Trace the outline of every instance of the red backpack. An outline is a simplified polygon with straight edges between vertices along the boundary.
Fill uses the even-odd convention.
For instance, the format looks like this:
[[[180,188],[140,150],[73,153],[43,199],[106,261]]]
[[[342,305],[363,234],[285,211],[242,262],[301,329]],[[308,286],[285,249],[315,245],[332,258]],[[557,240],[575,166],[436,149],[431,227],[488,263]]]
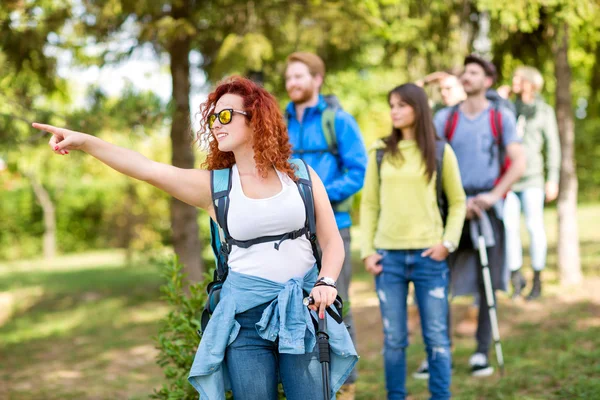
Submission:
[[[493,103],[493,106],[490,108],[489,113],[490,124],[495,143],[498,147],[500,163],[500,172],[498,177],[494,183],[495,186],[510,167],[510,158],[505,153],[505,148],[502,142],[503,129],[502,120],[502,114],[497,105]],[[453,106],[446,121],[444,129],[444,137],[447,142],[450,143],[454,135],[459,119],[459,109],[460,103],[454,106]]]

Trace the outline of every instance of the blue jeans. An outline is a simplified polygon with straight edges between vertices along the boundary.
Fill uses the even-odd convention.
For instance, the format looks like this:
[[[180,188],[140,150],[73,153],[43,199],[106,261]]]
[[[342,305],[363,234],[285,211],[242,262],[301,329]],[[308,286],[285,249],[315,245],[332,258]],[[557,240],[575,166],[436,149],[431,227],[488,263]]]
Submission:
[[[278,383],[281,379],[287,400],[295,400],[320,399],[322,395],[321,365],[318,360],[317,345],[312,353],[299,355],[278,353],[278,341],[273,342],[261,338],[256,329],[255,324],[261,319],[262,313],[268,304],[264,304],[237,315],[235,320],[242,326],[235,341],[227,348],[225,356],[232,387],[233,395],[236,400],[278,400]]]
[[[520,220],[521,210],[523,210],[526,226],[529,234],[530,242],[530,252],[532,268],[536,271],[540,271],[545,268],[547,251],[547,242],[544,224],[544,202],[545,196],[543,188],[529,188],[519,192],[508,192],[504,207],[504,220],[507,240],[506,245],[507,259],[508,265],[511,271],[515,271],[521,268],[523,262],[521,238],[520,233]]]
[[[405,383],[406,375],[406,348],[408,344],[407,315],[407,303],[408,283],[413,282],[421,319],[423,337],[426,349],[430,375],[429,384],[431,399],[448,399],[452,396],[450,392],[451,374],[451,361],[450,344],[447,326],[448,310],[448,301],[449,269],[446,261],[436,261],[428,257],[421,257],[422,250],[377,250],[383,257],[381,261],[383,270],[375,279],[377,293],[380,301],[384,332],[384,357],[387,393],[390,400],[405,399],[406,395]]]

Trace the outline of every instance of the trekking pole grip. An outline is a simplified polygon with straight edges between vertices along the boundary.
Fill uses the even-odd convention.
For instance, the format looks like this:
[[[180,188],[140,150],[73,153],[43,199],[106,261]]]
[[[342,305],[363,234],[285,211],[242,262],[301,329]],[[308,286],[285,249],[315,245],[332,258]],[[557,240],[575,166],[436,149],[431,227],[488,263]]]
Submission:
[[[314,304],[314,299],[313,297],[309,295],[309,296],[303,298],[303,303],[305,306],[309,306]],[[337,297],[332,305],[336,307],[336,309],[341,310],[343,306],[341,302]]]
[[[322,363],[326,362],[329,363],[330,361],[329,340],[329,336],[327,333],[327,318],[323,318],[318,320],[318,328],[317,337],[319,352],[319,361]]]

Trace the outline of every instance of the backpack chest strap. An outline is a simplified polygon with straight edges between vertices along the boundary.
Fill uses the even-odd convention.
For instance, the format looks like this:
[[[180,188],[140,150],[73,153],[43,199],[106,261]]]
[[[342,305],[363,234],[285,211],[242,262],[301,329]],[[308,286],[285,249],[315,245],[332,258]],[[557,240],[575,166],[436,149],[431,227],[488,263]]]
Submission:
[[[303,236],[307,236],[308,230],[306,226],[298,230],[286,233],[282,235],[277,235],[265,236],[249,240],[243,241],[236,240],[231,237],[226,238],[226,241],[229,246],[235,245],[235,246],[246,249],[254,245],[262,243],[275,242],[274,247],[277,251],[282,242],[286,240],[294,240],[298,238]]]

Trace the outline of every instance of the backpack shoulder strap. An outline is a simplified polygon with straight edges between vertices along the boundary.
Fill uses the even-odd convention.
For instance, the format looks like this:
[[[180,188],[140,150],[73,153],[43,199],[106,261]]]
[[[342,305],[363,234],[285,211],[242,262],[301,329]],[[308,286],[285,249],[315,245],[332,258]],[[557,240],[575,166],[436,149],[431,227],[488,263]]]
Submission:
[[[289,160],[293,167],[295,167],[295,175],[301,180],[307,182],[302,182],[309,184],[312,188],[312,183],[308,166],[305,161],[299,158],[293,158]]]
[[[450,112],[446,120],[444,128],[444,138],[449,144],[452,139],[456,129],[458,123],[459,117],[459,109],[460,103],[451,108]]]
[[[298,179],[297,184],[299,192],[304,204],[306,213],[306,221],[305,225],[308,229],[307,236],[311,244],[319,272],[321,268],[321,258],[319,249],[317,245],[316,228],[316,218],[312,182],[308,166],[304,160],[295,158],[297,159],[291,159],[290,162],[295,168],[295,174]]]
[[[436,196],[438,208],[444,224],[445,225],[447,214],[447,199],[444,192],[443,187],[443,166],[446,143],[444,140],[439,140],[435,142],[436,175]]]
[[[337,138],[335,128],[335,120],[338,107],[335,107],[328,105],[322,113],[322,130],[329,150],[332,154],[337,155],[338,153],[337,142]]]
[[[226,238],[230,237],[227,222],[227,215],[230,201],[229,194],[231,190],[232,181],[231,176],[232,172],[232,168],[224,168],[226,169],[214,170],[211,171],[211,191],[213,204],[218,225],[220,226],[224,233]]]
[[[442,140],[438,140],[435,142],[436,150],[435,148],[436,161],[436,165],[437,179],[440,183],[435,185],[439,185],[440,187],[442,178],[443,160],[445,150],[446,142]]]
[[[500,175],[504,174],[508,168],[510,161],[506,155],[506,151],[503,140],[503,134],[502,113],[500,110],[499,104],[496,101],[490,109],[490,124],[494,140],[498,148],[499,161],[500,165]]]
[[[210,219],[211,246],[215,260],[216,267],[213,276],[213,281],[222,280],[226,273],[226,261],[223,252],[223,247],[224,239],[222,236],[222,231],[219,226],[214,220]]]
[[[314,200],[312,188],[312,182],[307,164],[301,159],[291,159],[290,163],[296,167],[296,177],[298,178],[297,185],[306,209],[307,226],[311,235],[316,235],[316,221],[314,205]]]
[[[376,150],[376,159],[378,175],[380,176],[381,167],[385,152],[385,149],[383,148],[379,148],[377,149]]]
[[[490,109],[490,124],[493,136],[497,144],[502,145],[503,126],[502,123],[502,114],[497,104],[494,104]]]
[[[314,202],[314,198],[312,188],[312,182],[308,166],[304,160],[300,159],[291,159],[290,163],[296,167],[295,174],[298,179],[297,184],[299,191],[305,206],[307,219],[306,224],[308,227],[308,232],[309,238],[319,273],[321,270],[321,257],[320,250],[317,244],[316,231],[316,222]],[[342,315],[343,302],[339,294],[336,298],[336,306],[338,313],[333,312],[329,306],[327,312],[338,324],[343,322]],[[304,294],[308,297],[308,292]]]
[[[435,141],[436,150],[435,148],[436,162],[436,188],[438,200],[443,194],[443,185],[442,181],[443,169],[443,161],[446,143],[446,142],[442,140]]]
[[[213,276],[213,281],[208,284],[207,289],[208,296],[201,315],[201,328],[198,332],[200,336],[205,330],[211,315],[219,301],[220,295],[220,288],[227,277],[228,269],[227,261],[230,248],[226,240],[228,234],[227,223],[227,214],[229,206],[229,193],[231,189],[231,167],[226,169],[214,170],[210,170],[211,188],[211,194],[217,221],[210,219],[211,246],[214,254],[216,267]]]
[[[227,169],[211,170],[211,192],[217,223],[210,219],[211,237],[211,244],[216,261],[216,266],[214,280],[224,280],[227,273],[227,257],[231,249],[226,239],[230,237],[227,222],[227,217],[230,199],[229,195],[231,188],[231,181],[232,168],[225,168]]]

